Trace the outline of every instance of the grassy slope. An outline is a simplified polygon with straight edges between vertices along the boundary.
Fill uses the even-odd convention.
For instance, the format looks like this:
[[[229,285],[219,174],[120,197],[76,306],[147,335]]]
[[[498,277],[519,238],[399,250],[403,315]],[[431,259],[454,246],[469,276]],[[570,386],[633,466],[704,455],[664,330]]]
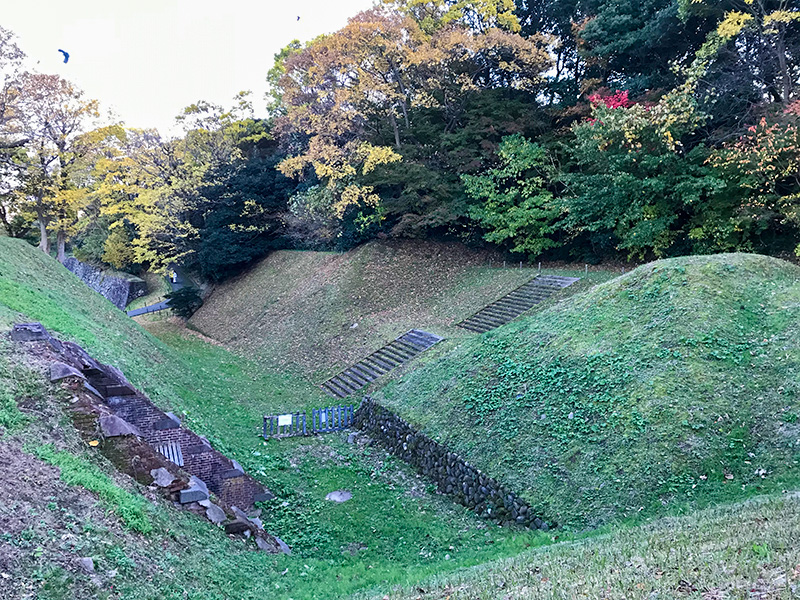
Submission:
[[[451,326],[535,275],[531,269],[503,269],[489,266],[490,255],[470,250],[459,244],[408,241],[387,243],[371,243],[344,254],[286,251],[274,253],[243,275],[218,287],[191,320],[191,325],[208,335],[247,355],[255,355],[272,363],[306,370],[317,382],[333,374],[410,328],[423,328],[451,338],[464,337],[468,332]]]
[[[647,600],[655,598],[752,599],[791,599],[800,596],[800,499],[796,494],[782,498],[763,499],[699,512],[688,516],[664,519],[642,527],[618,530],[598,538],[529,551],[518,556],[431,579],[385,596],[361,595],[357,598],[379,597],[395,600],[479,600],[488,598],[554,600],[569,598],[625,598],[631,600]]]
[[[800,448],[798,377],[800,306],[800,268],[776,259],[749,255],[722,255],[665,260],[652,263],[485,335],[460,342],[399,382],[391,382],[377,397],[478,465],[512,484],[554,521],[575,527],[596,526],[610,520],[662,513],[672,507],[706,504],[799,485]]]
[[[427,491],[426,485],[402,465],[377,450],[359,451],[338,435],[263,444],[256,435],[262,414],[322,405],[327,402],[320,392],[303,380],[271,370],[187,335],[168,323],[159,323],[154,337],[52,260],[21,241],[0,237],[0,332],[19,320],[39,320],[63,338],[78,341],[100,360],[114,364],[163,407],[184,415],[186,423],[242,463],[249,472],[262,479],[279,496],[266,507],[263,517],[266,527],[283,537],[295,550],[294,557],[273,557],[246,551],[203,522],[165,512],[152,534],[124,550],[146,565],[152,552],[156,571],[169,573],[137,589],[136,580],[143,572],[132,569],[129,579],[113,584],[128,591],[124,598],[169,598],[173,590],[186,587],[192,597],[287,597],[332,597],[383,582],[405,582],[421,576],[509,554],[528,544],[543,542],[537,535],[489,528],[470,513]],[[9,393],[12,378],[0,383],[0,427],[17,419]],[[26,568],[44,569],[48,563],[36,545],[26,545]],[[336,489],[351,489],[355,499],[342,505],[324,501],[325,494]],[[53,537],[39,526],[34,513],[27,517],[30,535]],[[73,566],[78,550],[56,548],[56,554]],[[27,429],[18,435],[37,444],[42,440],[41,431]],[[88,447],[78,445],[82,454],[109,469]],[[0,443],[18,444],[0,435]],[[34,578],[34,571],[24,571],[23,577]],[[27,544],[27,540],[14,538],[11,543]],[[77,597],[81,594],[64,592],[64,597]],[[281,575],[287,567],[291,576]]]

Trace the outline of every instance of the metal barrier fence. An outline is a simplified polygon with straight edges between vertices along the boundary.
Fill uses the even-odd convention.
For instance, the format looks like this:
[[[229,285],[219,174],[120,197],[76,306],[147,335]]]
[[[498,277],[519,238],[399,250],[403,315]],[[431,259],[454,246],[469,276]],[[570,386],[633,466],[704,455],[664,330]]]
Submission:
[[[262,435],[264,439],[303,436],[311,434],[321,434],[344,430],[352,426],[354,419],[355,406],[351,405],[343,405],[311,410],[310,429],[308,425],[306,413],[290,413],[279,415],[264,415],[263,420]]]
[[[351,404],[350,406],[344,406],[330,407],[312,410],[312,431],[315,433],[325,433],[342,430],[350,427],[353,423],[353,416],[354,408]]]
[[[290,414],[264,416],[263,423],[263,436],[265,439],[272,438],[293,437],[292,436],[306,435],[306,413],[288,413]]]

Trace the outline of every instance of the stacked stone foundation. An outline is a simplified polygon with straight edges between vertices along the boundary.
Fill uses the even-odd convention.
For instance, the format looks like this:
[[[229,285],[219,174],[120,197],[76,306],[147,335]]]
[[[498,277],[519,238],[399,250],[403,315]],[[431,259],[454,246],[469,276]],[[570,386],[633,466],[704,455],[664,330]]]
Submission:
[[[367,396],[355,413],[355,426],[367,433],[390,452],[415,468],[421,473],[435,482],[439,491],[483,517],[504,525],[516,525],[529,528],[548,530],[556,524],[548,521],[506,486],[472,466],[457,454],[450,451],[440,443],[419,432],[403,419],[371,399]]]

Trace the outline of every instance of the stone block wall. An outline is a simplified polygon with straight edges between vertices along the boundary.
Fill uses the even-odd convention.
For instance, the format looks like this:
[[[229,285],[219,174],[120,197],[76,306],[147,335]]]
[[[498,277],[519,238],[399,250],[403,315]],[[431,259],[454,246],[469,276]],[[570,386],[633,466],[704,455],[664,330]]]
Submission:
[[[134,299],[147,294],[147,286],[145,281],[132,275],[120,274],[120,276],[110,274],[99,268],[70,257],[65,260],[64,265],[68,270],[72,272],[89,287],[102,295],[120,309],[124,309]]]
[[[450,496],[457,502],[471,509],[483,517],[504,525],[516,524],[524,527],[547,530],[556,524],[548,522],[516,494],[495,479],[488,476],[436,441],[417,431],[397,415],[367,397],[355,413],[355,425],[368,434],[393,454],[414,467],[437,485],[439,491]]]
[[[118,369],[98,362],[80,346],[72,342],[61,342],[52,337],[41,324],[21,324],[15,326],[11,336],[14,341],[47,343],[53,359],[72,371],[83,380],[83,387],[99,398],[111,413],[126,423],[135,427],[138,435],[153,448],[166,443],[174,442],[180,445],[184,461],[183,470],[198,478],[225,503],[243,510],[249,510],[255,502],[266,500],[274,496],[255,480],[244,473],[238,463],[213,448],[205,438],[182,426],[176,417],[161,410],[146,396],[135,388]],[[111,395],[102,390],[123,390],[126,395]],[[228,483],[227,479],[238,479],[238,482]]]

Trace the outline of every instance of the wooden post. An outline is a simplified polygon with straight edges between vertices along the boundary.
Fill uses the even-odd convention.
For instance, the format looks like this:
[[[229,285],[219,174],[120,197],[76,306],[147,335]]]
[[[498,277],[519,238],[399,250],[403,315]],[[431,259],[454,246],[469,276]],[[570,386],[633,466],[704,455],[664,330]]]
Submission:
[[[585,264],[585,275],[588,275],[588,264]]]
[[[262,436],[265,440],[267,437],[267,433],[266,429],[267,425],[266,426],[267,420],[267,416],[265,415],[263,416],[262,427]]]
[[[541,261],[539,261],[538,266],[538,273],[541,273]]]
[[[506,266],[506,262],[504,259],[503,263],[503,267],[505,270]]]

